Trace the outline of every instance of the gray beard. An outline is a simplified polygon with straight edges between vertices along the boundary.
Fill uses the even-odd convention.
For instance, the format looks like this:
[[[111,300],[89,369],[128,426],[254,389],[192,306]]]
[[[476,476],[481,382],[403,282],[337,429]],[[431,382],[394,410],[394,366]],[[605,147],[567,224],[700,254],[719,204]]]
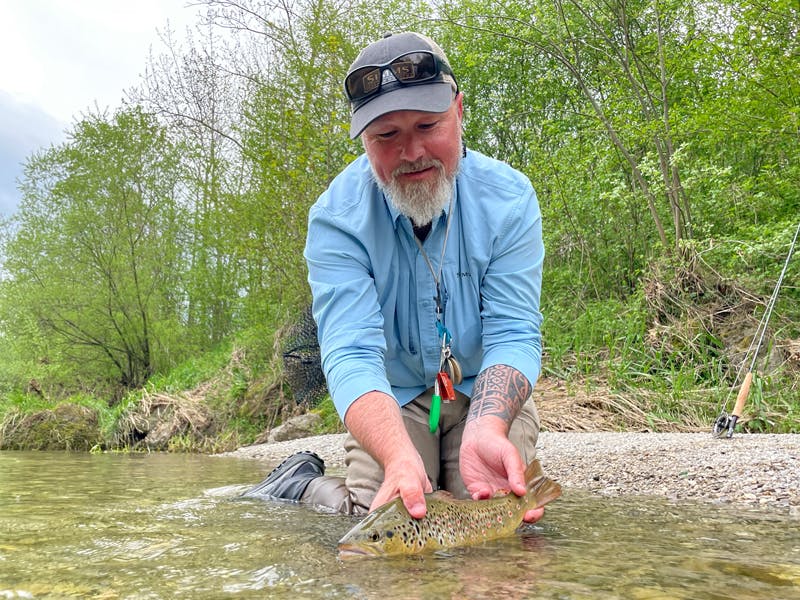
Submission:
[[[439,216],[449,202],[454,191],[455,174],[449,178],[445,174],[444,167],[440,161],[431,159],[407,164],[396,169],[388,182],[382,182],[372,170],[380,188],[400,213],[408,217],[416,227],[426,226]],[[434,166],[438,172],[437,177],[430,181],[401,184],[397,182],[397,174],[419,170]]]

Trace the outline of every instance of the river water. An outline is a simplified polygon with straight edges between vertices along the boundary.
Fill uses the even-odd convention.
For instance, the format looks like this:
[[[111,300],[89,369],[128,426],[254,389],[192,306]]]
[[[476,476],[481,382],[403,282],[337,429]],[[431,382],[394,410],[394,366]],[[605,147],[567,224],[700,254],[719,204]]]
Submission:
[[[641,498],[611,499],[566,490],[563,497],[549,506],[544,519],[514,537],[488,544],[425,557],[338,560],[335,542],[356,522],[352,518],[321,513],[302,506],[235,499],[248,485],[260,481],[269,469],[257,462],[232,458],[166,454],[137,455],[0,452],[0,598],[91,598],[95,599],[224,598],[517,598],[572,599],[800,599],[800,521],[771,513]]]

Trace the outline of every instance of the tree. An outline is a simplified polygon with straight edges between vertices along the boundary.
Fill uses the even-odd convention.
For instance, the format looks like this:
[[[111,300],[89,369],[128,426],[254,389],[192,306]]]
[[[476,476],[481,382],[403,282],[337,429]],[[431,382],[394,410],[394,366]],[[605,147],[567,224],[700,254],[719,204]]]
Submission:
[[[678,248],[682,240],[691,236],[691,207],[682,185],[675,158],[679,136],[671,111],[684,95],[684,64],[675,57],[682,57],[695,40],[693,5],[679,2],[653,1],[596,2],[591,0],[555,0],[548,2],[506,4],[502,14],[472,16],[469,21],[457,13],[464,8],[443,7],[443,13],[452,24],[478,30],[480,34],[505,38],[537,55],[542,54],[561,76],[568,80],[579,97],[563,108],[569,111],[575,107],[584,122],[579,129],[585,131],[603,131],[628,175],[630,185],[639,191],[646,203],[659,240],[664,248]],[[663,222],[661,206],[666,207],[672,221],[671,243]]]
[[[131,98],[157,116],[166,125],[171,139],[182,146],[181,161],[182,207],[186,215],[185,227],[181,230],[181,241],[186,259],[186,317],[187,333],[200,348],[217,343],[233,332],[241,315],[241,273],[246,268],[234,253],[239,233],[237,220],[232,217],[232,210],[246,185],[241,154],[241,144],[236,135],[236,128],[244,95],[243,83],[225,66],[225,57],[235,55],[237,49],[219,37],[210,26],[198,27],[199,40],[190,29],[183,44],[168,30],[163,33],[164,51],[156,56],[151,56],[141,88],[130,91]]]
[[[415,14],[412,3],[394,2],[379,4],[364,1],[284,0],[211,0],[207,2],[209,22],[236,35],[239,52],[226,68],[245,83],[246,92],[236,130],[248,183],[232,201],[230,218],[235,221],[237,234],[234,251],[244,270],[242,286],[248,321],[255,324],[286,312],[298,312],[310,299],[303,256],[308,210],[330,181],[360,150],[348,137],[349,115],[341,84],[350,63],[363,45],[395,27],[399,20]]]
[[[30,361],[67,360],[76,379],[93,384],[110,381],[124,388],[141,386],[152,374],[180,356],[184,298],[181,277],[183,256],[177,241],[183,217],[178,201],[179,181],[178,152],[151,116],[135,108],[121,111],[109,119],[101,115],[90,116],[76,124],[68,142],[33,156],[26,164],[20,209],[13,221],[5,249],[7,278],[0,299],[9,317],[3,323],[4,335],[15,337],[26,335],[23,326],[35,325],[38,340],[45,340],[57,349],[52,355],[43,354],[43,346],[28,349]]]
[[[730,235],[746,212],[761,223],[797,209],[797,117],[798,111],[797,6],[789,1],[769,4],[761,2],[643,0],[604,2],[592,0],[521,0],[501,3],[476,0],[455,3],[446,0],[436,3],[440,16],[438,27],[466,91],[468,143],[505,159],[529,174],[539,192],[547,224],[548,272],[557,277],[563,266],[574,286],[600,297],[610,292],[624,296],[637,288],[639,275],[653,259],[666,252],[689,260],[699,240]]]

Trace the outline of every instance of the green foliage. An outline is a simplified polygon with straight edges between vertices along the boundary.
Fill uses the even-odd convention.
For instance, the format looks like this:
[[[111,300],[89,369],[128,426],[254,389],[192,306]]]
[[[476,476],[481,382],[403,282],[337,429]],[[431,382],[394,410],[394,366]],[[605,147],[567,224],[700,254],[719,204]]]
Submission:
[[[195,388],[202,383],[213,378],[229,364],[233,344],[226,342],[217,345],[209,351],[190,358],[163,374],[157,374],[150,379],[147,384],[148,389],[154,392],[176,392]]]
[[[35,394],[24,393],[20,391],[12,391],[4,396],[2,403],[0,403],[0,421],[11,411],[18,411],[26,414],[32,412],[53,408],[55,403]]]
[[[312,410],[319,414],[322,420],[319,429],[319,433],[333,433],[344,432],[345,429],[340,417],[330,397],[327,397]]]
[[[1,227],[2,275],[0,287],[0,417],[53,409],[64,399],[97,412],[105,433],[146,393],[176,393],[214,380],[221,386],[208,400],[222,421],[221,444],[250,439],[282,413],[276,337],[309,302],[303,253],[308,209],[334,176],[362,150],[347,134],[349,115],[340,82],[360,47],[389,31],[413,29],[431,34],[446,49],[465,97],[467,145],[509,162],[529,175],[540,198],[547,251],[543,292],[545,371],[568,377],[601,377],[624,393],[638,393],[654,419],[677,420],[688,413],[710,417],[732,386],[731,342],[714,327],[714,315],[734,313],[742,324],[758,318],[777,278],[800,213],[800,71],[797,3],[719,0],[610,3],[576,0],[330,2],[315,0],[221,2],[204,2],[209,26],[183,46],[174,41],[153,61],[134,103],[111,115],[89,115],[75,123],[67,143],[37,152],[27,160],[19,213]],[[763,376],[754,395],[751,430],[797,430],[799,426],[798,376],[790,363]],[[800,337],[800,261],[790,265],[771,325],[774,338],[786,346]],[[323,403],[325,427],[338,427],[338,417]],[[173,441],[177,450],[197,443],[187,437]],[[695,293],[698,280],[709,284],[707,296]],[[734,312],[731,297],[746,308]]]
[[[28,340],[27,353],[43,363],[54,360],[47,350],[52,347],[60,360],[74,364],[73,375],[130,388],[143,384],[149,376],[170,363],[170,355],[180,337],[180,304],[174,293],[181,255],[176,236],[180,213],[176,199],[178,180],[174,159],[177,151],[166,139],[164,131],[147,115],[136,109],[116,114],[110,122],[97,115],[77,124],[70,142],[37,155],[28,161],[22,202],[5,248],[5,268],[9,276],[2,289],[6,334],[19,340],[32,329],[36,332]]]

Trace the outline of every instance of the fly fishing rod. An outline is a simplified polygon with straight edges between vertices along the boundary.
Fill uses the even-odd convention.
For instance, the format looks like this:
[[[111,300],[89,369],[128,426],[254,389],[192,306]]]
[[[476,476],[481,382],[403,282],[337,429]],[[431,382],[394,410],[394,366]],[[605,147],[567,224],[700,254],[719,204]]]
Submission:
[[[752,357],[747,371],[741,384],[732,413],[728,415],[724,409],[728,404],[732,393],[732,389],[721,408],[721,411],[713,426],[713,436],[721,438],[725,437],[731,438],[738,420],[741,416],[751,388],[755,366],[776,301],[800,232],[800,223],[799,223],[788,252],[784,265],[755,334],[737,375],[737,383],[747,362],[747,357],[752,351]]]

